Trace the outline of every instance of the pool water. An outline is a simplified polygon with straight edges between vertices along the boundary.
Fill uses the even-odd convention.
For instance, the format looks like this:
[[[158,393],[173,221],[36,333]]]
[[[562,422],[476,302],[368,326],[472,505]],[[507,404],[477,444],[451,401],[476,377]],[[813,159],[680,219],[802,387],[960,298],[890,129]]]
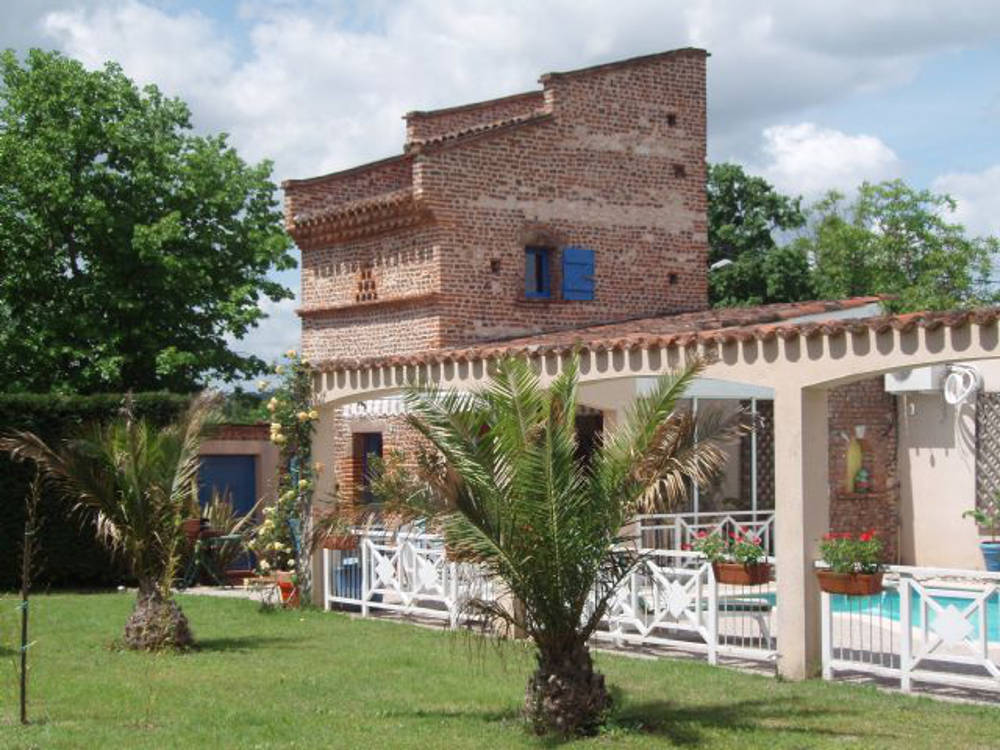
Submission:
[[[880,594],[869,596],[854,596],[832,595],[831,606],[835,613],[852,613],[886,618],[895,621],[900,621],[900,603],[898,590],[886,589]],[[1000,595],[995,593],[986,599],[987,640],[991,642],[1000,642]],[[945,609],[952,605],[961,613],[974,599],[957,596],[936,596],[932,599]],[[914,591],[911,595],[911,613],[914,626],[922,626],[923,609],[920,605],[920,595]],[[975,629],[967,636],[972,640],[979,638],[981,625],[979,612],[974,612],[969,621]],[[938,613],[929,607],[929,626],[932,626]]]

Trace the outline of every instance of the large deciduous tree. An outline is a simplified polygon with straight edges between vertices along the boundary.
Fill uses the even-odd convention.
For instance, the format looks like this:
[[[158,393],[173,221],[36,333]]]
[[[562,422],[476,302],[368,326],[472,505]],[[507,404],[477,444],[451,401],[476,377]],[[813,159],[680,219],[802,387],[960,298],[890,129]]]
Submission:
[[[894,311],[959,308],[995,302],[998,294],[990,286],[990,275],[1000,244],[996,237],[969,237],[962,226],[946,219],[956,206],[950,197],[912,188],[898,179],[877,184],[863,183],[854,201],[846,202],[843,194],[831,192],[814,207],[810,230],[794,244],[812,258],[817,291],[824,299],[873,294],[889,295],[885,306]]]
[[[268,270],[294,267],[267,162],[248,166],[221,135],[193,135],[188,107],[151,86],[140,89],[113,62],[94,72],[57,53],[32,50],[22,63],[11,50],[0,54],[0,377],[6,390],[96,391],[170,389],[188,391],[208,377],[245,377],[261,369],[263,362],[231,351],[226,339],[242,337],[262,316],[258,301],[290,298],[290,291],[267,277]]]
[[[808,299],[814,294],[807,256],[797,248],[778,246],[774,235],[804,226],[806,218],[800,206],[800,199],[779,194],[764,178],[747,174],[740,165],[729,163],[709,165],[707,187],[709,228],[709,264],[721,264],[710,271],[709,292],[712,305],[723,307]]]

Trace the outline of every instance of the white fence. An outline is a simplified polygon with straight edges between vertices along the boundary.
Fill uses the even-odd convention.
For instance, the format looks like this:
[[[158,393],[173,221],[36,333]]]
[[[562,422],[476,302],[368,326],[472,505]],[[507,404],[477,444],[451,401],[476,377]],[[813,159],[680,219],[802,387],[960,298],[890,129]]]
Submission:
[[[822,594],[822,646],[824,679],[832,679],[838,671],[862,672],[897,679],[902,690],[910,691],[914,682],[977,690],[1000,691],[1000,574],[935,568],[891,567],[885,576],[885,591],[873,597],[850,597]]]
[[[752,534],[760,538],[768,556],[774,556],[774,532],[775,512],[771,510],[751,511],[736,511],[693,513],[649,514],[638,516],[640,543],[643,548],[679,550],[688,548],[701,531],[710,534],[717,532],[728,538],[730,534]]]
[[[664,646],[706,653],[709,662],[715,664],[719,655],[768,660],[775,658],[774,617],[774,596],[772,584],[737,586],[718,583],[711,565],[696,553],[668,550],[646,550],[644,560],[623,583],[611,598],[602,629],[595,634],[597,638],[608,639],[620,646]]]
[[[770,661],[775,655],[773,585],[733,586],[717,583],[712,567],[695,553],[666,550],[646,550],[644,560],[612,596],[608,610],[595,637],[622,646],[666,646],[704,653],[713,664],[720,654]],[[381,611],[407,616],[442,620],[454,628],[471,617],[466,605],[472,599],[490,600],[503,593],[476,565],[448,560],[440,537],[423,534],[393,534],[382,531],[358,531],[356,550],[323,550],[324,607],[343,607],[358,611],[365,616]]]
[[[406,615],[446,619],[453,628],[466,617],[465,604],[472,598],[489,598],[494,595],[490,581],[480,574],[476,566],[449,560],[439,536],[415,533],[391,533],[383,531],[366,531],[356,533],[357,547],[353,550],[323,550],[324,590],[325,606],[328,610],[333,604],[354,607],[366,616],[373,610],[391,611]]]

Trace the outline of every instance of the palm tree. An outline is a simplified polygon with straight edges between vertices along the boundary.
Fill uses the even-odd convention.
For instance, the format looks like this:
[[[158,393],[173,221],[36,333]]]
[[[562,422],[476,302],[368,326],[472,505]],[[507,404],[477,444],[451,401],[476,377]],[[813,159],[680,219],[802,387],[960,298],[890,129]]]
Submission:
[[[637,512],[668,506],[686,496],[690,483],[705,484],[718,473],[726,459],[721,444],[741,430],[737,419],[698,415],[674,408],[702,366],[697,360],[659,379],[652,392],[634,402],[625,420],[608,434],[590,458],[577,454],[575,419],[577,404],[577,365],[575,360],[546,390],[527,362],[512,359],[500,362],[489,386],[479,393],[464,394],[423,387],[412,387],[406,395],[410,423],[427,439],[441,461],[421,461],[423,488],[402,501],[419,513],[433,509],[448,547],[461,558],[476,560],[507,589],[507,601],[476,601],[471,604],[489,625],[522,631],[535,642],[537,667],[527,684],[525,711],[538,733],[585,734],[596,732],[612,705],[602,677],[594,668],[587,643],[603,617],[613,591],[644,557],[636,544],[621,533]]]
[[[114,552],[122,555],[138,583],[137,603],[125,626],[124,644],[133,649],[187,648],[194,642],[186,617],[170,594],[183,537],[180,522],[187,507],[200,462],[198,450],[205,426],[216,418],[214,403],[209,397],[198,397],[176,423],[158,429],[144,419],[135,419],[127,402],[122,416],[102,425],[92,425],[78,437],[64,440],[53,449],[34,433],[24,431],[12,432],[0,438],[0,450],[8,451],[15,460],[32,460],[76,510],[88,511],[94,517],[96,536]]]

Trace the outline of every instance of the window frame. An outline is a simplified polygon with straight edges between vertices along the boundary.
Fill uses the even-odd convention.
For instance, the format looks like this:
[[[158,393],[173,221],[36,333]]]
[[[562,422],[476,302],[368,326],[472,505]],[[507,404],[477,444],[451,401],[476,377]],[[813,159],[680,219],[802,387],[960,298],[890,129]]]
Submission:
[[[526,245],[524,249],[525,255],[524,293],[526,299],[543,300],[552,300],[552,259],[554,248],[538,245]],[[529,288],[529,265],[531,261],[535,263],[534,276],[536,282],[534,290]]]

